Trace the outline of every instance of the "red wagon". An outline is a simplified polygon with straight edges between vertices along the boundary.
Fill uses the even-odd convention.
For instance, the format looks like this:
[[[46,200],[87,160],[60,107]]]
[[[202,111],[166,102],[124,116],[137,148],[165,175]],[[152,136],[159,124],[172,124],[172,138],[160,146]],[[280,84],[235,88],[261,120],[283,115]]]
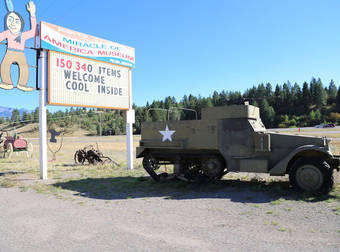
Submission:
[[[7,136],[3,140],[3,133],[0,133],[0,144],[2,145],[3,157],[5,158],[9,158],[12,156],[13,152],[19,152],[23,151],[26,152],[27,157],[32,157],[33,151],[33,145],[22,137],[23,136],[17,136],[16,134],[13,136],[9,136],[7,132]]]

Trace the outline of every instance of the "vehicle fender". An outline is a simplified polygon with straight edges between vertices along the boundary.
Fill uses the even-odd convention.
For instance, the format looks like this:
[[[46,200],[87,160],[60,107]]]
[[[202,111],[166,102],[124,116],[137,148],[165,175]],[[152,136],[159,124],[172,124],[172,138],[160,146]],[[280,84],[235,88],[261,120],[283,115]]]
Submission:
[[[146,150],[146,148],[142,147],[137,147],[136,150],[136,158],[140,158],[145,156]]]
[[[330,151],[323,149],[318,146],[314,145],[305,145],[297,148],[276,164],[274,167],[269,170],[270,175],[285,175],[287,172],[287,170],[289,163],[295,156],[300,154],[303,155],[303,152],[314,151],[314,152],[318,152],[322,155],[332,158],[333,156]]]

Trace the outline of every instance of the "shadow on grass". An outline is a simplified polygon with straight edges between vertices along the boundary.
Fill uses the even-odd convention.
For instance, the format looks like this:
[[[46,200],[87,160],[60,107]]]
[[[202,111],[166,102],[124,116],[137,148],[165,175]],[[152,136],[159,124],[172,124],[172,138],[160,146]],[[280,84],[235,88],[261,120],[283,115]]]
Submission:
[[[340,196],[328,195],[314,195],[297,192],[290,187],[289,182],[244,181],[233,179],[227,179],[204,184],[197,184],[187,183],[182,181],[174,180],[163,182],[154,182],[150,177],[116,177],[114,178],[90,178],[57,183],[53,184],[54,187],[72,191],[77,195],[89,198],[108,200],[112,200],[138,198],[142,198],[163,197],[170,200],[198,199],[205,198],[214,198],[229,199],[234,202],[253,203],[265,203],[280,199],[299,201],[317,202],[332,199],[340,200]]]
[[[9,171],[7,172],[0,172],[0,177],[3,176],[9,175],[13,175],[24,174],[24,172]]]

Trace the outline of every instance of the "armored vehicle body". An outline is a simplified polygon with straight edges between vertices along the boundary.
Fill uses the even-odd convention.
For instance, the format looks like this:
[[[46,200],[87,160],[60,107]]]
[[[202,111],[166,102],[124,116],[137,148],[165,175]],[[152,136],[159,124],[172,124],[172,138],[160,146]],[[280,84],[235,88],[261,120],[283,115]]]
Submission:
[[[322,137],[302,136],[271,132],[267,131],[260,118],[259,108],[247,104],[243,105],[235,105],[202,109],[202,120],[180,121],[146,122],[142,124],[140,145],[137,149],[137,158],[143,157],[143,166],[153,179],[159,181],[173,176],[186,181],[208,181],[220,179],[228,172],[242,172],[265,173],[275,176],[282,176],[289,174],[290,181],[293,186],[301,190],[308,191],[328,192],[333,187],[333,170],[339,170],[340,156],[334,156],[330,149],[329,139]],[[161,164],[174,164],[174,175],[156,173]]]

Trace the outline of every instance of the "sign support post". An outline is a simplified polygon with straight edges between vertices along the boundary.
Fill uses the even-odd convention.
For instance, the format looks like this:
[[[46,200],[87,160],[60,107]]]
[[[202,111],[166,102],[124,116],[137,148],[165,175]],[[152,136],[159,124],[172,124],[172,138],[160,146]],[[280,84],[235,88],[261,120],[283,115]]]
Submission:
[[[132,170],[134,169],[133,164],[133,132],[134,114],[132,108],[132,76],[131,69],[129,69],[129,88],[130,92],[129,99],[129,110],[125,113],[127,113],[126,118],[126,127],[127,147],[127,168],[128,170]]]
[[[47,91],[46,82],[46,69],[47,55],[45,49],[40,52],[39,64],[40,76],[40,83],[39,88],[40,86],[39,95],[39,118],[40,140],[40,178],[44,180],[47,179],[47,121],[46,98],[46,89]]]
[[[40,47],[45,49],[40,60],[40,77],[40,151],[41,155],[40,160],[41,170],[40,174],[43,179],[47,179],[47,144],[46,105],[91,107],[120,110],[126,110],[126,137],[127,159],[127,169],[132,170],[134,165],[133,136],[133,125],[135,122],[135,115],[132,105],[132,69],[135,65],[135,49],[130,47],[74,31],[44,22],[40,23]],[[48,88],[48,100],[46,94]],[[100,132],[103,130],[100,124]],[[48,72],[48,83],[46,82]],[[48,57],[48,64],[45,62]]]

